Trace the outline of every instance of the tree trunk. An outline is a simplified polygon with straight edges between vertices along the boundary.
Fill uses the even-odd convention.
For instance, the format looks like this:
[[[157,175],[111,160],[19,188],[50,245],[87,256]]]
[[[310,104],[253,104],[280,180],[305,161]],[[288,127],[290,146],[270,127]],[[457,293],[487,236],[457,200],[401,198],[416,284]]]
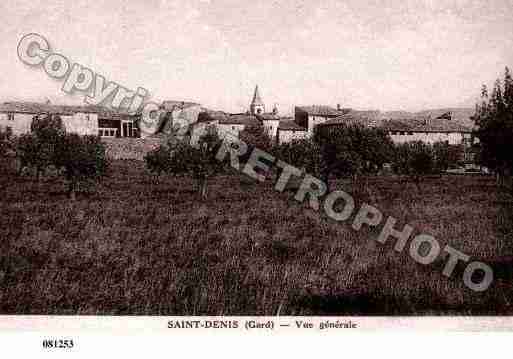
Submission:
[[[71,201],[75,201],[76,199],[76,184],[74,181],[70,181],[68,185],[68,196]]]
[[[204,178],[200,180],[200,196],[202,199],[206,199],[207,197],[207,178]]]

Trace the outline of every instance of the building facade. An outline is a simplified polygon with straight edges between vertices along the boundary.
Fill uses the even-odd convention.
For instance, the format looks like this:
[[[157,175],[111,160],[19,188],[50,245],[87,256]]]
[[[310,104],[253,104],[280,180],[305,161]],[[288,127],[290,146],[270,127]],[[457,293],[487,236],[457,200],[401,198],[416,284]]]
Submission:
[[[91,106],[63,106],[25,102],[7,102],[0,105],[0,127],[4,129],[10,129],[14,135],[22,135],[31,131],[30,127],[34,117],[49,114],[59,116],[67,132],[83,135],[91,135],[103,137],[138,137],[138,131],[137,126],[138,116],[125,113],[114,112],[101,107]]]

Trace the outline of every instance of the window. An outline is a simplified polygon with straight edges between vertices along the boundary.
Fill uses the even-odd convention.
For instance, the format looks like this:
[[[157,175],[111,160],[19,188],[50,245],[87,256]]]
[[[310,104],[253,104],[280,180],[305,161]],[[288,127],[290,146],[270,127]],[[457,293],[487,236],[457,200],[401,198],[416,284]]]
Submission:
[[[100,136],[103,136],[103,130],[100,129],[98,132],[99,137]]]
[[[232,126],[232,130],[236,130],[236,126]]]
[[[7,133],[11,133],[12,135],[12,127],[10,126],[6,126],[6,131]]]
[[[399,134],[400,135],[405,135],[405,132],[404,131],[400,131]]]
[[[7,119],[10,121],[14,121],[14,114],[12,113],[8,113],[7,115]]]

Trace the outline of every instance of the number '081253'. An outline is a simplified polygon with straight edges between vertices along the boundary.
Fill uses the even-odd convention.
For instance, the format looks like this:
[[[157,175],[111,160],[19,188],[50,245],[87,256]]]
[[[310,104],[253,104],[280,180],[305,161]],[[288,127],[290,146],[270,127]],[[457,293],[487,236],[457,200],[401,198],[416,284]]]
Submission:
[[[61,340],[51,339],[47,339],[43,340],[43,348],[50,349],[70,349],[74,347],[74,343],[72,339]]]

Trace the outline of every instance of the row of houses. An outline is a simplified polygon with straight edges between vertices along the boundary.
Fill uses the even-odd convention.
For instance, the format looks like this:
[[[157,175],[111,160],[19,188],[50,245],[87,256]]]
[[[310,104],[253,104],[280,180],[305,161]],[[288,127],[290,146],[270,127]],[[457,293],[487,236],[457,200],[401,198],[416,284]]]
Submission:
[[[381,128],[388,132],[392,140],[396,143],[402,143],[412,141],[422,141],[427,143],[446,142],[452,145],[462,144],[468,146],[472,145],[476,140],[473,135],[474,127],[470,112],[466,111],[455,115],[449,112],[411,114],[403,113],[383,113],[379,111],[359,111],[348,108],[342,108],[339,104],[336,108],[324,105],[302,106],[295,106],[293,117],[280,117],[275,107],[271,113],[265,113],[265,106],[261,98],[257,86],[248,112],[241,114],[230,114],[223,112],[208,111],[201,114],[195,124],[194,131],[197,138],[207,126],[216,126],[221,133],[229,133],[236,137],[246,126],[261,124],[266,128],[269,135],[279,144],[297,140],[311,138],[317,126],[328,126],[332,127],[355,123],[365,126]]]
[[[466,116],[454,116],[450,113],[410,115],[403,113],[382,113],[378,111],[358,111],[347,108],[320,105],[306,106],[296,106],[292,117],[279,116],[276,105],[271,112],[266,112],[266,108],[257,86],[247,112],[232,114],[220,111],[211,111],[194,102],[178,101],[164,101],[156,112],[151,115],[155,124],[141,131],[140,120],[150,120],[142,118],[142,114],[131,114],[120,111],[114,111],[100,106],[62,106],[24,102],[7,102],[0,105],[0,127],[9,129],[16,135],[29,132],[31,123],[34,116],[45,114],[55,114],[61,117],[67,131],[87,135],[96,135],[107,138],[131,138],[135,137],[148,138],[164,137],[170,133],[175,125],[191,125],[191,135],[198,138],[208,126],[214,126],[222,133],[236,137],[248,126],[261,124],[276,143],[284,143],[299,139],[306,139],[312,137],[316,126],[338,126],[350,123],[358,123],[365,126],[382,128],[388,132],[394,142],[401,143],[420,140],[429,143],[444,141],[454,145],[461,144],[470,145],[474,142],[472,121]]]
[[[19,135],[30,132],[30,127],[34,117],[48,114],[59,115],[67,132],[76,133],[83,135],[98,135],[102,137],[138,137],[139,133],[137,125],[138,116],[122,112],[109,110],[103,107],[97,106],[66,106],[25,102],[7,102],[0,105],[0,127],[5,130],[9,130],[15,135]]]

